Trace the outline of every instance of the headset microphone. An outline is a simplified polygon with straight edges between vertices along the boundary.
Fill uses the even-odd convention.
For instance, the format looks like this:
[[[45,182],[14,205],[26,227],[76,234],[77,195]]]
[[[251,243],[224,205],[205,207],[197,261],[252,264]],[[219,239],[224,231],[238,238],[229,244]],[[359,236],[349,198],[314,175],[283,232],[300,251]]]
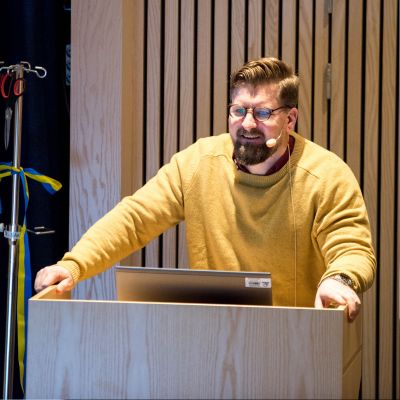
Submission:
[[[272,148],[276,146],[277,142],[280,138],[282,135],[282,131],[283,131],[282,129],[278,137],[276,138],[271,138],[266,141],[266,145],[268,148]]]

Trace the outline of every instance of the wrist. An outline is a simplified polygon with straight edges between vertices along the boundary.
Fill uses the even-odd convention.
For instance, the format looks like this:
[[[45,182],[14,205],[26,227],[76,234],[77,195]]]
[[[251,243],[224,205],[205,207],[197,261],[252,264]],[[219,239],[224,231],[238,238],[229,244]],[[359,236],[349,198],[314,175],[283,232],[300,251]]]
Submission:
[[[333,279],[349,287],[355,291],[356,289],[356,285],[354,281],[347,275],[344,273],[340,273],[332,276],[329,276],[329,278]]]

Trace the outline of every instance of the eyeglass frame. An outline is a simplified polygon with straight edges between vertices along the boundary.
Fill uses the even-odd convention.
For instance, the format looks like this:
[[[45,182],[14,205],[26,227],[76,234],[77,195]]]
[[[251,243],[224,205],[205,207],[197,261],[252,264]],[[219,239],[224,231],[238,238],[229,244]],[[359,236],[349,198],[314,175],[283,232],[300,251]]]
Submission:
[[[267,107],[246,107],[235,103],[231,103],[227,105],[229,115],[233,118],[243,119],[246,117],[250,110],[252,111],[251,113],[254,119],[260,122],[263,122],[268,121],[275,111],[286,108],[290,109],[294,107],[287,104],[284,105],[276,108],[275,109],[271,109]],[[231,114],[230,110],[232,106],[236,106],[235,105],[243,108],[247,111],[245,115],[241,117],[237,116]],[[256,109],[260,109],[269,110],[269,116],[265,119],[261,120],[254,115],[254,110]]]

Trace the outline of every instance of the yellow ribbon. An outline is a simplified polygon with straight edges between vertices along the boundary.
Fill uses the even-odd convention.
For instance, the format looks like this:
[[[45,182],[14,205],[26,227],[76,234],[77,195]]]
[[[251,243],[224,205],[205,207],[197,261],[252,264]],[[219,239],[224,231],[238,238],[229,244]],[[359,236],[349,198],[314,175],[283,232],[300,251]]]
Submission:
[[[33,169],[29,168],[25,170],[21,167],[14,167],[5,163],[0,163],[0,181],[5,177],[18,174],[21,180],[24,195],[25,205],[25,211],[23,220],[23,224],[20,230],[18,249],[18,278],[17,301],[17,327],[18,349],[18,358],[20,374],[20,381],[22,389],[24,390],[25,364],[25,354],[27,322],[27,315],[26,315],[28,300],[31,295],[31,272],[29,246],[26,229],[26,213],[29,200],[29,192],[28,188],[27,177],[41,183],[48,192],[52,194],[61,189],[61,183],[54,179],[39,173]]]

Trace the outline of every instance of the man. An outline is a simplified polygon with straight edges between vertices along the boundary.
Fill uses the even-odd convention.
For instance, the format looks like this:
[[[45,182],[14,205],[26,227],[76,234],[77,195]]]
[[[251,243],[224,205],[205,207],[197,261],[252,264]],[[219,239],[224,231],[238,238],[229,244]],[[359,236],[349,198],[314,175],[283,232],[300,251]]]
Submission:
[[[170,163],[161,168],[157,175],[133,195],[125,198],[112,210],[96,223],[57,265],[44,268],[37,275],[34,289],[38,290],[58,282],[57,291],[71,290],[78,281],[100,273],[182,220],[186,221],[190,268],[258,271],[267,270],[272,273],[274,288],[274,305],[328,307],[331,303],[348,304],[349,319],[353,320],[359,312],[361,302],[356,292],[363,292],[371,286],[375,272],[375,261],[366,209],[357,181],[347,165],[332,153],[305,139],[293,131],[297,120],[298,78],[286,64],[274,58],[263,58],[246,64],[231,76],[231,103],[229,107],[229,133],[202,139],[172,157]]]

